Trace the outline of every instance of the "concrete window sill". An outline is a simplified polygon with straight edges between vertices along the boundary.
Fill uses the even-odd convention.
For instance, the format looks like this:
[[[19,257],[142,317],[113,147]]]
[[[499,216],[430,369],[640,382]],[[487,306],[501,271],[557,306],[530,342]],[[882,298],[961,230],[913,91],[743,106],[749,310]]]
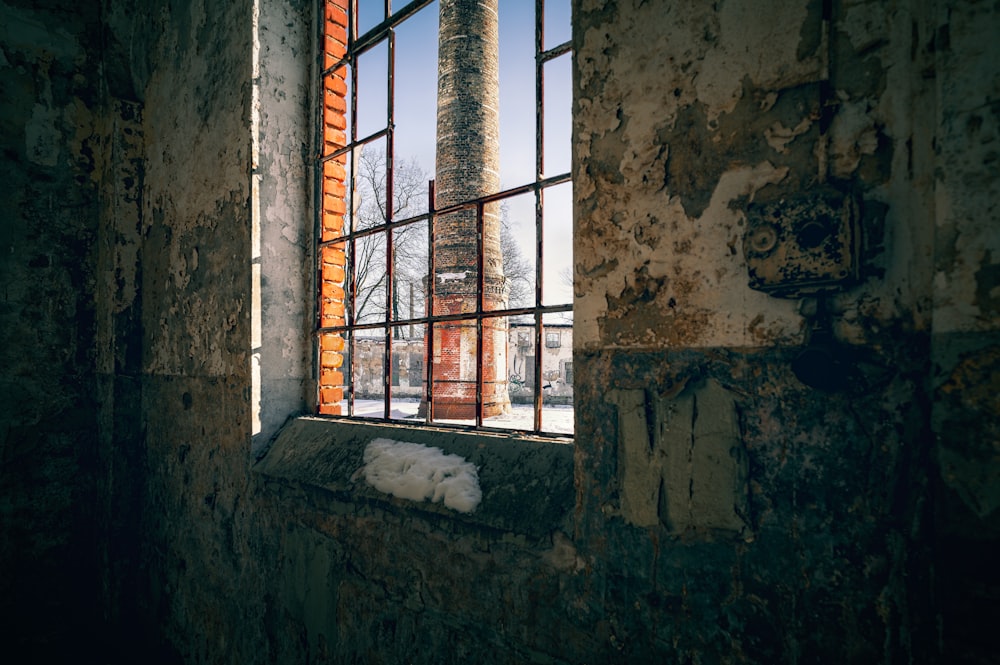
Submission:
[[[265,478],[266,483],[319,489],[333,504],[374,502],[392,505],[396,508],[446,516],[460,522],[538,538],[565,527],[574,502],[573,467],[573,444],[509,435],[498,435],[389,424],[302,417],[289,422],[279,433],[265,456],[255,465],[254,470]],[[463,513],[452,510],[439,503],[411,501],[380,492],[355,473],[364,465],[363,454],[368,443],[378,438],[425,444],[462,457],[476,465],[483,499],[472,513]]]

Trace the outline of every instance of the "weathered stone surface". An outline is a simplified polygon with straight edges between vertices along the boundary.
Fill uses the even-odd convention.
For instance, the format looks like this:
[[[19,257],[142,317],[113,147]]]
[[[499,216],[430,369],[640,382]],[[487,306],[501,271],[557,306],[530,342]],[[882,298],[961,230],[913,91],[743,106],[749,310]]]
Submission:
[[[621,515],[628,523],[642,527],[651,527],[661,523],[672,532],[683,532],[690,528],[701,528],[740,531],[750,526],[746,523],[748,487],[745,456],[733,400],[713,378],[690,387],[686,379],[669,390],[670,395],[651,395],[645,390],[609,390],[609,401],[615,405],[617,412],[621,499]]]
[[[282,430],[265,458],[254,469],[267,477],[325,489],[343,502],[367,502],[378,498],[402,509],[417,509],[535,539],[548,536],[557,529],[567,529],[573,500],[572,477],[572,446],[493,435],[470,436],[460,432],[401,426],[377,426],[358,423],[332,423],[307,418],[294,421]],[[479,507],[469,516],[456,515],[438,504],[420,503],[416,505],[406,500],[396,500],[368,486],[357,472],[364,466],[363,455],[366,446],[377,437],[441,448],[446,454],[455,454],[476,465],[483,497]]]
[[[672,3],[578,0],[573,3],[577,434],[573,449],[450,435],[445,447],[481,464],[485,500],[479,517],[395,499],[351,482],[365,440],[356,426],[306,420],[292,425],[261,463],[269,432],[312,402],[306,317],[310,308],[308,174],[312,3],[263,1],[257,20],[261,58],[254,69],[253,2],[106,2],[65,10],[22,1],[0,5],[0,113],[2,250],[0,449],[0,619],[13,644],[33,648],[38,660],[187,663],[696,662],[804,663],[991,662],[998,582],[996,255],[997,8],[979,3],[773,3]],[[826,180],[858,196],[861,239],[859,281],[816,304],[777,299],[749,288],[742,238],[751,204],[775,205]],[[800,383],[792,369],[807,340],[824,345],[843,375],[825,392]],[[402,441],[439,436],[408,429]],[[686,428],[663,430],[678,413]]]

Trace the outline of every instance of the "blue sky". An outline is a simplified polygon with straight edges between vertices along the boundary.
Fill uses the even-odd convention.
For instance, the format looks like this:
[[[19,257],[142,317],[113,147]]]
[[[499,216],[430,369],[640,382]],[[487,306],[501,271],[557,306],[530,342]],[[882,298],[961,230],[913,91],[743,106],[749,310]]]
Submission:
[[[501,182],[504,189],[533,181],[535,159],[534,46],[534,0],[500,0],[500,82]],[[395,118],[395,153],[398,159],[414,159],[431,179],[434,171],[437,34],[438,5],[436,1],[403,23],[396,31]],[[571,185],[567,183],[547,191],[545,201],[545,282],[544,305],[572,301],[571,289],[560,276],[572,266]],[[546,64],[545,175],[557,175],[570,169],[570,55],[564,55]],[[388,52],[384,44],[361,56],[359,61],[358,134],[359,138],[380,130],[385,124],[387,91],[384,79]],[[534,256],[534,207],[532,197],[519,197],[508,204],[510,220],[526,256]],[[569,0],[546,0],[546,49],[570,39]],[[359,5],[359,33],[369,29],[384,19],[384,0],[360,0]],[[401,8],[406,3],[400,0],[393,5]]]

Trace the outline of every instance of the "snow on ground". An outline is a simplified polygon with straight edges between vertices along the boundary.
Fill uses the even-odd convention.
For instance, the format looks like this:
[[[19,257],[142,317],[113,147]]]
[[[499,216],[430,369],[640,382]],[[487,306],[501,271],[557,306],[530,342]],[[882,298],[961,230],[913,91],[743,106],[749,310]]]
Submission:
[[[543,405],[542,414],[542,430],[546,432],[569,434],[574,433],[574,422],[573,407],[569,405]],[[508,429],[533,430],[533,407],[529,404],[513,404],[511,413],[485,419],[484,426]],[[417,418],[419,400],[410,400],[394,399],[390,413],[392,419],[408,420]],[[355,400],[354,416],[378,418],[382,418],[384,405],[382,400]],[[474,421],[440,420],[441,423],[467,424],[475,424]]]
[[[380,491],[401,498],[417,501],[443,502],[446,507],[461,512],[468,513],[475,510],[482,498],[476,466],[459,455],[445,454],[441,449],[416,443],[396,441],[379,437],[367,445],[363,457],[365,465],[358,473],[364,475],[366,482]]]

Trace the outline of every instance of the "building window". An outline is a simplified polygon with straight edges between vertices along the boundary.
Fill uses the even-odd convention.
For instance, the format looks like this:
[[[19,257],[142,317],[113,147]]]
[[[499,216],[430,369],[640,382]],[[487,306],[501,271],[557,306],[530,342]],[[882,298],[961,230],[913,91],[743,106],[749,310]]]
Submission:
[[[559,348],[561,345],[560,340],[560,336],[559,332],[550,332],[546,332],[545,344],[546,348]]]
[[[571,392],[552,397],[540,388],[550,384],[534,352],[553,337],[546,327],[572,325],[572,204],[570,174],[570,81],[569,2],[501,3],[497,0],[415,0],[394,11],[389,1],[322,0],[318,181],[318,314],[317,318],[318,412],[323,415],[441,424],[470,428],[499,428],[560,435],[573,433]]]

